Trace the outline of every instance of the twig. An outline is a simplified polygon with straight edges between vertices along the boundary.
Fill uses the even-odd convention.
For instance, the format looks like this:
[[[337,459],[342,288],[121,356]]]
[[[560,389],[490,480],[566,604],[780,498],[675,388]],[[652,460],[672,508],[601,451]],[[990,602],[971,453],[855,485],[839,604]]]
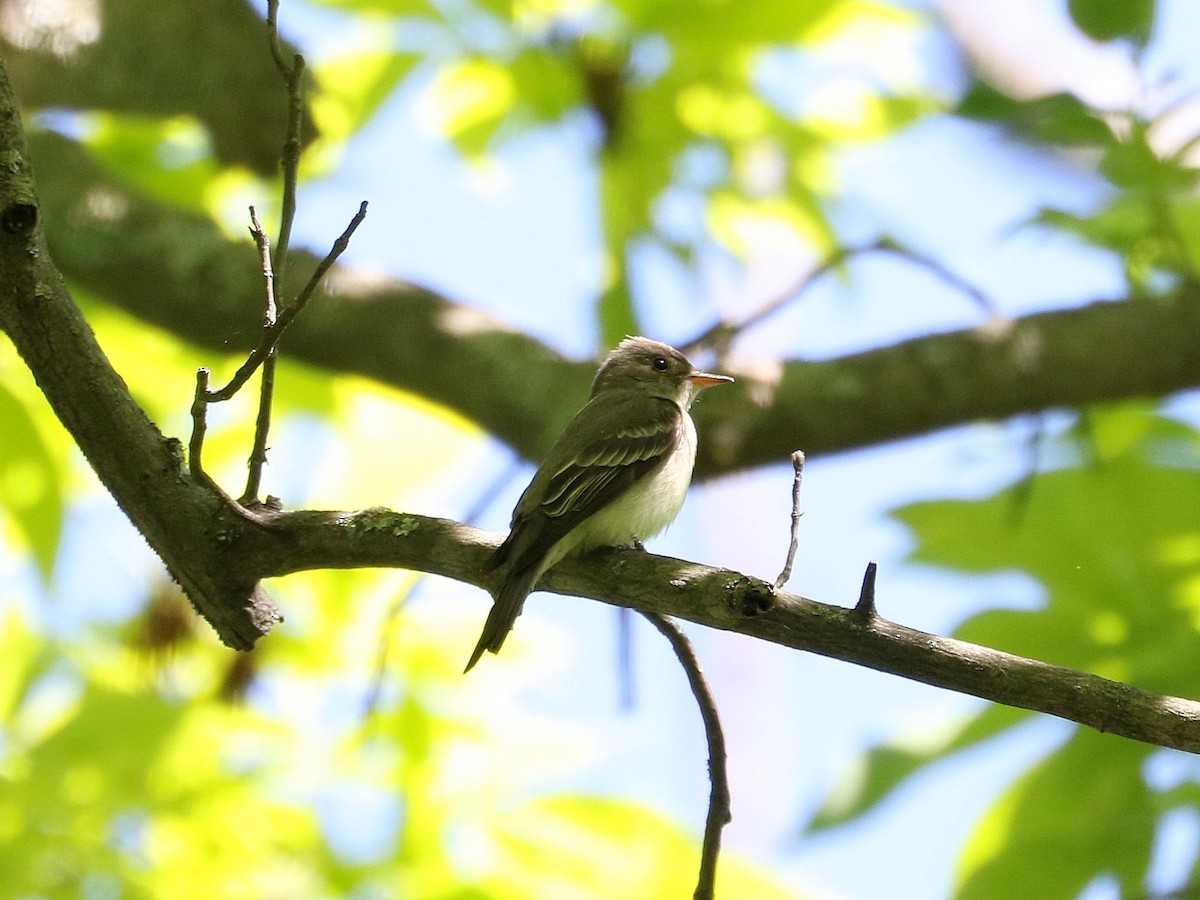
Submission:
[[[257,501],[261,480],[262,469],[266,462],[267,443],[272,411],[276,355],[273,350],[264,363],[253,447],[248,462],[248,474],[246,486],[240,501],[243,505],[251,505]],[[274,287],[275,281],[272,263],[270,241],[258,218],[254,207],[250,205],[251,231],[260,255],[265,288],[264,330],[270,330],[276,323],[278,310]]]
[[[344,233],[337,239],[329,253],[316,268],[310,280],[295,301],[280,310],[274,326],[265,332],[261,341],[226,386],[207,395],[208,402],[229,400],[248,380],[274,349],[283,333],[311,298],[321,278],[348,246],[349,239],[365,217],[368,204],[363,200],[358,211]]]
[[[864,575],[858,600],[853,610],[856,617],[865,620],[873,620],[878,616],[875,598],[875,590],[877,570],[877,564],[873,561],[868,563]]]
[[[790,578],[798,545],[798,528],[800,519],[803,513],[800,509],[800,494],[805,456],[803,451],[797,450],[791,456],[794,469],[794,476],[792,490],[792,502],[790,543],[784,567],[774,584],[776,590],[781,589]]]
[[[207,427],[206,415],[207,411],[207,396],[210,374],[209,369],[202,367],[197,370],[195,392],[190,412],[193,420],[192,432],[190,437],[188,459],[191,478],[197,483],[212,487],[214,483],[204,470],[202,458],[203,444]]]
[[[640,612],[666,637],[685,671],[693,694],[698,704],[703,720],[708,744],[711,790],[703,840],[699,876],[693,896],[695,900],[713,900],[715,887],[716,869],[720,848],[721,830],[731,819],[726,747],[715,701],[705,679],[692,645],[681,629],[670,619],[658,613]]]
[[[804,274],[792,285],[769,300],[755,312],[739,322],[720,321],[695,338],[679,347],[684,353],[692,353],[704,348],[714,348],[719,356],[725,353],[729,345],[737,335],[769,318],[793,300],[797,299],[822,277],[855,257],[873,253],[888,253],[896,255],[930,271],[934,275],[970,298],[974,304],[991,316],[998,315],[995,306],[984,292],[934,259],[899,243],[888,237],[883,237],[870,244],[859,247],[839,247],[815,267]]]
[[[282,285],[285,273],[290,239],[295,216],[299,158],[301,154],[301,131],[303,119],[303,76],[306,62],[299,53],[293,54],[290,64],[286,59],[277,23],[279,0],[268,0],[267,23],[270,49],[277,68],[285,80],[288,96],[288,117],[287,132],[281,156],[283,180],[283,190],[280,225],[274,259],[275,272]]]

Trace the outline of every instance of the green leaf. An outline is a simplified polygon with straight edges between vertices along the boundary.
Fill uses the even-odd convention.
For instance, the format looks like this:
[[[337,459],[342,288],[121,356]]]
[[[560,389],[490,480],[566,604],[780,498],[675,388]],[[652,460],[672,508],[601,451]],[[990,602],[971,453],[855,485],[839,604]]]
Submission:
[[[33,419],[20,401],[0,384],[0,461],[0,507],[14,523],[28,543],[44,579],[49,580],[57,553],[65,506],[61,467],[42,437]]]
[[[868,812],[889,797],[900,785],[924,769],[962,750],[982,742],[1027,719],[1030,712],[992,704],[978,714],[956,723],[935,734],[924,732],[875,747],[849,766],[805,829],[810,834],[841,826]]]
[[[1190,190],[1197,182],[1197,173],[1181,160],[1160,157],[1150,140],[1150,124],[1134,120],[1130,125],[1129,132],[1122,140],[1114,142],[1108,147],[1100,163],[1100,172],[1117,186],[1126,190],[1139,191],[1157,197],[1165,197],[1175,192]]]
[[[514,76],[508,67],[490,59],[477,57],[460,60],[440,70],[426,92],[423,103],[426,117],[434,127],[449,138],[461,152],[470,157],[482,155],[505,119],[518,101]]]
[[[323,142],[343,142],[363,127],[421,59],[419,55],[388,50],[373,51],[360,47],[350,54],[323,61],[314,71],[323,90],[313,99],[313,114],[320,127]]]
[[[158,0],[106,0],[77,7],[72,27],[52,26],[53,16],[40,24],[35,15],[5,32],[4,57],[23,107],[30,109],[64,109],[100,112],[145,119],[187,119],[203,123],[221,166],[241,165],[267,177],[277,172],[287,116],[284,84],[269,52],[262,3],[251,4],[241,0],[206,0],[202,3],[163,3]],[[304,141],[311,139],[312,127],[305,110]],[[289,57],[295,48],[285,45]]]
[[[0,668],[0,727],[7,728],[37,670],[37,664],[42,652],[42,642],[25,624],[14,609],[9,608],[0,622],[0,660],[4,661]]]
[[[699,854],[699,844],[674,825],[644,809],[616,800],[563,796],[538,800],[505,815],[497,824],[498,858],[503,862],[487,883],[494,897],[526,897],[535,900],[595,896],[596,885],[603,885],[603,896],[617,898],[662,898],[691,896],[695,885]],[[731,854],[723,852],[718,870],[716,895],[725,900],[787,900],[798,895]]]
[[[1098,41],[1109,41],[1125,37],[1139,47],[1145,47],[1152,34],[1156,4],[1154,0],[1069,0],[1068,8],[1071,16],[1077,26],[1090,37]]]
[[[566,113],[581,106],[586,100],[583,72],[574,58],[561,52],[551,52],[538,46],[522,50],[510,64],[516,90],[523,108],[537,124],[557,121]]]
[[[93,127],[82,143],[94,158],[123,181],[161,201],[192,212],[206,212],[209,188],[222,171],[211,153],[208,133],[197,120],[184,117],[165,119],[113,114],[93,116]]]
[[[0,820],[20,823],[20,829],[0,841],[0,870],[5,872],[5,886],[16,896],[50,893],[68,897],[67,887],[76,888],[85,875],[99,875],[121,884],[122,859],[114,833],[122,815],[132,822],[147,806],[147,777],[168,735],[178,722],[184,708],[154,698],[93,688],[87,692],[65,726],[23,754],[18,765],[9,765],[2,776]]]
[[[1140,893],[1155,833],[1157,807],[1142,778],[1141,766],[1153,747],[1081,729],[1070,742],[1026,774],[1003,795],[972,833],[960,861],[958,900],[1011,900],[1017,885],[1021,896],[1044,898],[1074,898],[1100,874],[1112,874],[1119,880],[1121,897]]]
[[[1131,443],[1109,442],[1114,452],[1097,463],[1037,474],[1023,508],[1017,491],[1009,488],[981,501],[944,501],[914,504],[896,513],[919,536],[912,560],[975,573],[1026,571],[1046,590],[1046,605],[1034,611],[995,610],[972,617],[956,631],[957,637],[1173,694],[1194,695],[1200,691],[1200,674],[1191,662],[1200,651],[1200,600],[1192,587],[1200,568],[1200,537],[1195,524],[1195,510],[1200,508],[1200,480],[1196,473],[1196,435],[1177,423],[1148,415]],[[1159,456],[1180,445],[1191,447],[1189,466],[1157,464]],[[1057,447],[1060,454],[1079,453],[1068,438]]]
[[[419,17],[442,18],[437,5],[426,0],[313,0],[320,5],[374,15],[397,17]]]
[[[963,118],[997,122],[1028,138],[1042,142],[1075,146],[1106,147],[1116,143],[1112,133],[1102,117],[1072,94],[1060,93],[1029,100],[1016,100],[981,81],[975,81],[954,112]]]
[[[813,0],[800,4],[784,0],[759,0],[750,4],[739,0],[710,0],[702,9],[689,13],[677,5],[649,0],[616,0],[614,5],[626,15],[633,30],[664,35],[678,52],[688,58],[700,58],[706,54],[727,54],[735,45],[786,44],[808,39],[819,40],[828,36],[829,29],[843,17],[859,9],[881,9],[881,5],[837,0]]]

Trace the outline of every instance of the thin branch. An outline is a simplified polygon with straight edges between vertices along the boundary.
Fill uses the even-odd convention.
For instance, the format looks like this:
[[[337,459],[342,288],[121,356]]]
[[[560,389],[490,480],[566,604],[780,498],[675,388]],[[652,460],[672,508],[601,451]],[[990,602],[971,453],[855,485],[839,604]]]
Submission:
[[[693,646],[681,629],[670,619],[660,614],[640,611],[667,639],[687,676],[690,688],[701,712],[707,739],[711,790],[703,840],[699,875],[693,900],[712,900],[715,890],[716,868],[719,855],[722,828],[732,820],[725,741],[715,701],[703,674]]]
[[[723,355],[737,335],[761,323],[801,296],[825,275],[857,257],[874,253],[887,253],[895,255],[929,271],[938,278],[970,298],[975,305],[992,317],[997,315],[995,305],[983,291],[933,258],[900,244],[890,237],[883,237],[870,244],[859,247],[838,247],[816,266],[805,273],[795,283],[766,302],[756,311],[737,323],[720,321],[679,348],[684,352],[692,353],[704,348],[715,348],[719,357]]]
[[[365,217],[368,204],[363,200],[358,212],[326,256],[318,265],[312,276],[295,301],[281,310],[273,327],[265,331],[262,339],[226,386],[207,395],[208,402],[224,401],[233,397],[270,355],[285,331],[303,309],[313,294],[321,278],[348,246],[350,238]]]
[[[286,60],[277,23],[279,0],[268,0],[267,28],[272,56],[287,85],[289,111],[287,133],[281,155],[283,191],[279,232],[273,253],[264,264],[264,274],[269,264],[273,271],[272,281],[284,285],[290,237],[294,225],[304,103],[303,76],[305,63],[301,54],[294,54],[290,63]],[[226,387],[207,395],[210,402],[227,400],[237,393],[259,366],[264,366],[263,387],[258,420],[269,424],[271,395],[274,381],[274,354],[283,333],[294,318],[304,308],[327,271],[348,246],[350,237],[366,215],[367,204],[364,200],[350,224],[318,266],[296,299],[268,323],[262,340]],[[250,481],[247,486],[246,497],[256,500],[258,488],[256,472],[261,473],[260,457],[265,461],[266,427],[256,433],[256,448],[252,457]],[[265,233],[255,217],[254,235],[261,252],[269,253],[269,242],[264,252]],[[272,285],[268,284],[268,292],[273,295]]]
[[[283,180],[283,190],[280,225],[274,259],[275,272],[282,285],[285,273],[290,239],[295,217],[299,159],[302,151],[301,134],[304,106],[303,80],[305,61],[299,53],[294,54],[288,64],[278,30],[278,16],[279,0],[268,0],[267,27],[271,52],[277,68],[285,81],[288,97],[288,126],[281,157]]]
[[[208,392],[210,372],[207,368],[202,367],[197,370],[195,391],[191,411],[193,425],[189,443],[188,457],[190,476],[196,483],[215,488],[214,483],[204,470],[202,458],[203,444],[206,435],[207,423],[207,402],[205,398]]]
[[[272,261],[270,240],[257,216],[255,207],[251,205],[249,209],[251,224],[250,232],[259,252],[265,288],[264,294],[265,302],[264,325],[269,328],[275,323],[278,313],[278,305],[275,290],[275,278]]]
[[[802,512],[800,508],[800,495],[805,457],[803,451],[797,450],[792,455],[794,474],[792,493],[792,504],[789,548],[784,566],[774,585],[776,590],[781,589],[791,577],[795,557],[798,547],[798,528]]]
[[[254,442],[248,462],[248,473],[246,486],[240,501],[244,506],[257,502],[261,481],[262,470],[267,460],[266,453],[273,403],[276,355],[273,350],[264,363],[256,421]],[[250,211],[252,226],[250,230],[260,254],[265,290],[264,315],[264,329],[269,330],[275,325],[278,310],[274,287],[275,281],[272,263],[270,241],[257,216],[255,209],[252,205]]]

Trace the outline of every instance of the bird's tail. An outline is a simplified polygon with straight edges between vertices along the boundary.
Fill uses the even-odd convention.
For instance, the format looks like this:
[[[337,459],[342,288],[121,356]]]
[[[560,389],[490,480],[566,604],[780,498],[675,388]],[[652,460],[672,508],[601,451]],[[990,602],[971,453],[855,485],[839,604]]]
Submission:
[[[464,670],[464,675],[478,662],[485,650],[494,653],[498,652],[520,613],[526,598],[540,574],[540,570],[535,567],[526,571],[510,573],[496,594],[493,605],[487,617],[480,637]]]

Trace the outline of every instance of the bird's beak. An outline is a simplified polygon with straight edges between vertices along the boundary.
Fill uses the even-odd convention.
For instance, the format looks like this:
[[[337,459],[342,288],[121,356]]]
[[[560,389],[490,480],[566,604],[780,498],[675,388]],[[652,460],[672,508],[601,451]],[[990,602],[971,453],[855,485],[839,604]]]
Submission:
[[[699,390],[719,384],[724,383],[729,383],[735,381],[732,377],[695,371],[686,376],[690,382]]]

